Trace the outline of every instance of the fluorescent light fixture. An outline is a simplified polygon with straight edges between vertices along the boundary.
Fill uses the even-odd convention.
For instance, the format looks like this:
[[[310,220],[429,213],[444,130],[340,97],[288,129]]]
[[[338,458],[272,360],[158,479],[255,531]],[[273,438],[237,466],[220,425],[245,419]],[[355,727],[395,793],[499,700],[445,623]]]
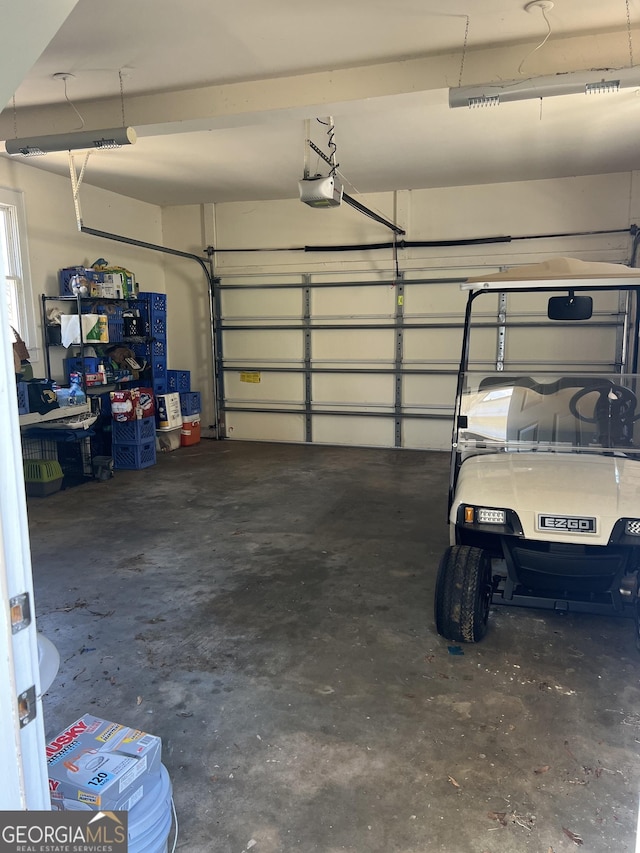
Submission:
[[[473,108],[487,106],[494,106],[506,102],[580,93],[599,94],[614,92],[625,87],[640,86],[640,67],[616,69],[597,69],[589,71],[560,73],[553,75],[459,87],[449,89],[449,108],[464,107]]]
[[[17,139],[9,139],[5,141],[5,149],[9,155],[35,156],[53,152],[86,149],[96,149],[101,150],[118,148],[124,145],[135,144],[137,137],[135,130],[130,127],[119,127],[102,130],[88,131],[82,131]]]

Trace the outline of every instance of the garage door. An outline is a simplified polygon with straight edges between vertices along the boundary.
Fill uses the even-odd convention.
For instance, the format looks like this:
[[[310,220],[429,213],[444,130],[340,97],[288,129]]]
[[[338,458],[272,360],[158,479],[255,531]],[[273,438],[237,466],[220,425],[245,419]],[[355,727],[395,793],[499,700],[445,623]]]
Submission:
[[[468,276],[490,274],[498,269],[464,269],[440,278],[405,273],[395,281],[382,274],[323,275],[228,277],[216,281],[217,327],[217,365],[220,406],[228,439],[323,443],[425,449],[449,449],[466,293],[459,286]],[[476,340],[482,362],[505,367],[505,341],[495,323],[507,306],[498,296],[489,311],[487,332]],[[526,362],[527,339],[508,345],[519,364]],[[540,344],[533,311],[530,315],[535,350]]]

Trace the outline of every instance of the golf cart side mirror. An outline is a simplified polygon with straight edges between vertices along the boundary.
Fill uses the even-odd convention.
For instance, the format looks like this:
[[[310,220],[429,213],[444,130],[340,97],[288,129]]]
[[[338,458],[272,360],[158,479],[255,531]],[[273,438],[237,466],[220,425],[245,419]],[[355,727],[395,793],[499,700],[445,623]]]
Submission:
[[[549,298],[548,305],[548,318],[552,320],[572,321],[577,320],[586,320],[591,318],[592,314],[592,305],[593,301],[590,296],[575,296],[572,291],[566,296],[554,296]]]

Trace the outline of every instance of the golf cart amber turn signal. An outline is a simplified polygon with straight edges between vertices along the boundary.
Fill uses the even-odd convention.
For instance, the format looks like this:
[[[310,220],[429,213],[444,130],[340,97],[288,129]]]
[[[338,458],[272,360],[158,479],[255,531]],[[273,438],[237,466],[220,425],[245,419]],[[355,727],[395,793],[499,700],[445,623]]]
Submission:
[[[475,519],[474,516],[474,507],[470,506],[466,506],[464,512],[464,519],[465,523],[473,523]]]

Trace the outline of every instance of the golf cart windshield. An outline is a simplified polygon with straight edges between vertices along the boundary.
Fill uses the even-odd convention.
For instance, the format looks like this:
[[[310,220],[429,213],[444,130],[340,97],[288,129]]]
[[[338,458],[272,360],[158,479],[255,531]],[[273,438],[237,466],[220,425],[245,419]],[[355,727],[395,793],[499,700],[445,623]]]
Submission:
[[[638,375],[547,373],[507,375],[503,372],[467,371],[461,397],[455,442],[462,459],[479,453],[544,451],[600,454],[623,453],[640,459],[640,427],[636,426],[640,413],[636,394],[640,393]]]
[[[607,454],[618,452],[635,457],[636,448],[640,448],[640,429],[635,424],[640,417],[638,369],[638,285],[573,281],[564,285],[556,281],[510,284],[495,283],[470,294],[467,310],[453,440],[458,465],[470,455],[495,451],[523,452],[538,451]]]

